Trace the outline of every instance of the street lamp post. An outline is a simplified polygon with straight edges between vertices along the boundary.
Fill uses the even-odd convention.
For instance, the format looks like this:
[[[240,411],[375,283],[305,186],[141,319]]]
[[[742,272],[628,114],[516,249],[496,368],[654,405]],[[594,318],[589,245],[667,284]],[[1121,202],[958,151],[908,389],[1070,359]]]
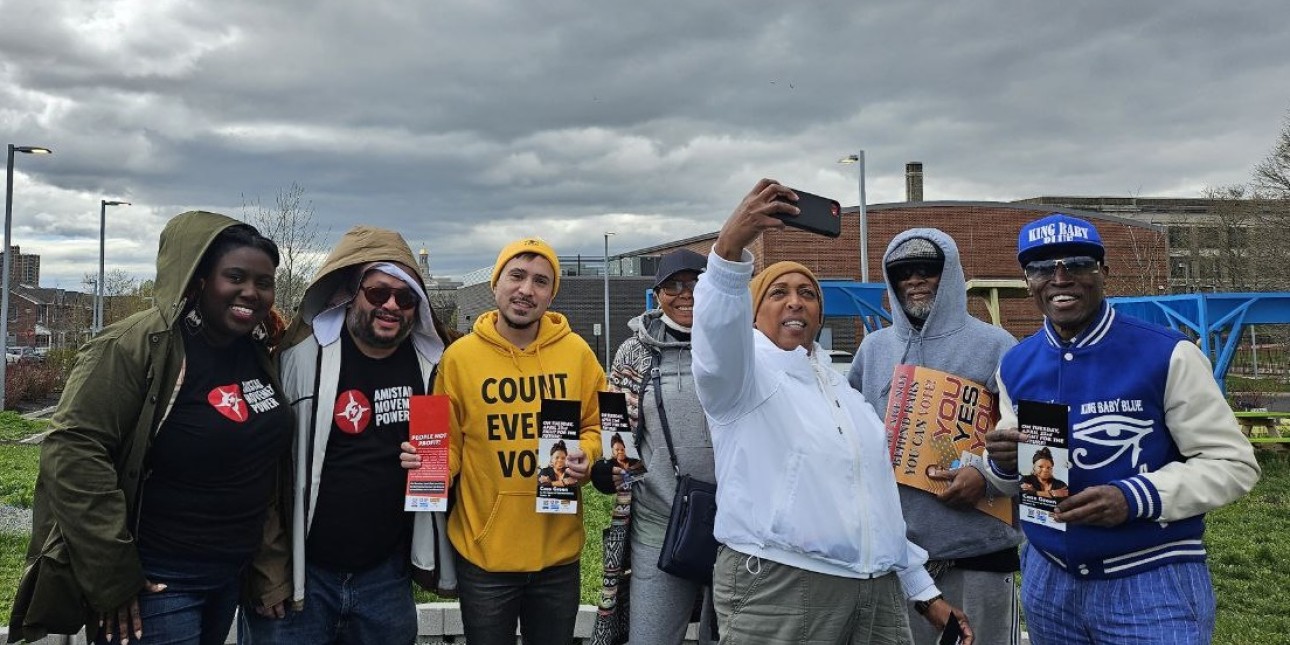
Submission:
[[[605,354],[604,358],[606,375],[610,370],[610,356],[611,352],[610,337],[610,311],[609,288],[609,255],[608,251],[609,237],[615,234],[611,232],[604,232],[604,328]]]
[[[10,290],[12,256],[11,237],[13,178],[14,155],[16,151],[28,154],[52,154],[50,149],[33,146],[17,146],[8,143],[7,152],[5,209],[3,243],[3,267],[0,277],[4,282],[0,286],[0,338],[3,340],[6,352],[6,360],[0,362],[0,410],[5,409],[5,386],[7,375],[7,357]]]
[[[93,330],[95,334],[99,333],[105,325],[104,312],[105,249],[105,215],[107,206],[132,205],[128,202],[108,200],[101,200],[100,221],[100,237],[99,270],[96,288]]]
[[[861,282],[869,282],[868,245],[868,228],[865,183],[865,152],[861,149],[858,154],[850,155],[837,161],[842,164],[858,164],[859,170],[859,194],[858,211],[860,226],[860,248]]]

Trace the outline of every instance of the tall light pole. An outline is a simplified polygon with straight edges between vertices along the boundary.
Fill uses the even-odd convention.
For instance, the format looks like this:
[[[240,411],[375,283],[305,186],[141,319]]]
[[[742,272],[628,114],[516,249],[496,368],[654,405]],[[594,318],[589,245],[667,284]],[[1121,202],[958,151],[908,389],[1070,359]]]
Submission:
[[[860,248],[861,282],[869,282],[868,243],[868,228],[865,187],[865,152],[861,150],[856,154],[850,155],[837,161],[842,164],[849,164],[856,163],[859,167],[859,195],[858,210],[860,226]]]
[[[5,409],[5,386],[7,375],[8,328],[12,256],[11,237],[13,179],[14,156],[16,151],[28,154],[52,154],[51,149],[33,146],[17,146],[8,143],[7,152],[5,210],[3,244],[3,268],[0,278],[4,281],[0,288],[0,339],[4,344],[6,352],[6,360],[0,362],[0,410]]]
[[[132,205],[128,202],[107,200],[101,200],[100,223],[100,244],[98,281],[96,286],[95,309],[94,313],[93,332],[96,334],[101,331],[105,324],[104,313],[105,248],[105,215],[107,206]]]
[[[605,366],[604,368],[607,375],[610,370],[610,360],[611,350],[609,329],[610,325],[609,275],[609,255],[608,251],[609,237],[615,234],[612,232],[604,232],[604,314]]]

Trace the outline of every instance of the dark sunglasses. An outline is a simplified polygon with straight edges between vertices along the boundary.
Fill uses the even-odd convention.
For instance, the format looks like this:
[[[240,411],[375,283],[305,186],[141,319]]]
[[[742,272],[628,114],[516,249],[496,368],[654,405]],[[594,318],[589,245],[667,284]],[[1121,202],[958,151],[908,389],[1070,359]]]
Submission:
[[[1056,274],[1059,267],[1065,270],[1066,274],[1071,277],[1082,277],[1096,274],[1100,272],[1100,264],[1098,260],[1089,256],[1073,256],[1073,257],[1038,260],[1027,263],[1024,269],[1027,278],[1036,281],[1051,280]]]
[[[376,286],[359,287],[367,302],[373,306],[380,307],[386,304],[392,295],[399,310],[411,310],[419,304],[420,298],[416,293],[409,289],[401,289],[378,285]]]
[[[693,291],[698,282],[696,278],[691,280],[670,280],[666,281],[659,286],[660,291],[671,296],[676,296],[686,291]]]
[[[938,276],[942,273],[941,267],[931,264],[907,264],[889,268],[888,271],[891,280],[895,282],[902,282],[916,275],[917,277],[925,279]]]

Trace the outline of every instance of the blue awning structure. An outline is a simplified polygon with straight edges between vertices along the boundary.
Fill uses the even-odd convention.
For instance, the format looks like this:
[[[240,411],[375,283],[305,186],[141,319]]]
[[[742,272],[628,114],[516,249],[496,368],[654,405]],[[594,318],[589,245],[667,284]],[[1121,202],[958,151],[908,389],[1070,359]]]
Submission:
[[[1222,390],[1226,392],[1225,378],[1246,326],[1257,324],[1277,324],[1290,323],[1290,292],[1250,292],[1246,293],[1202,293],[1144,297],[1115,297],[1107,299],[1117,311],[1181,331],[1194,338],[1213,364],[1214,377]]]
[[[1250,325],[1290,323],[1290,292],[1245,292],[1241,293],[1201,293],[1143,297],[1112,297],[1107,300],[1117,311],[1180,331],[1194,339],[1212,363],[1214,377],[1222,390],[1226,393],[1226,376],[1246,327]],[[891,314],[882,306],[887,287],[881,283],[864,283],[842,280],[821,280],[825,316],[853,316],[861,318],[867,332],[876,330],[891,322]]]
[[[852,316],[861,318],[867,332],[874,331],[891,322],[891,315],[883,306],[883,299],[887,291],[885,283],[865,283],[843,280],[821,280],[820,284],[824,303],[824,316],[829,317],[845,317]]]

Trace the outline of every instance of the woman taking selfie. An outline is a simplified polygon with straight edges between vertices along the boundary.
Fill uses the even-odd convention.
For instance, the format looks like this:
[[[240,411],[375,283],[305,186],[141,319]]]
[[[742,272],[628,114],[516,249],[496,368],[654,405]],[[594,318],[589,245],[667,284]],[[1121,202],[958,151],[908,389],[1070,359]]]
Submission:
[[[33,534],[11,621],[10,638],[38,639],[48,633],[76,633],[83,624],[95,642],[223,644],[230,630],[243,571],[260,544],[267,520],[277,521],[278,482],[290,442],[289,413],[268,359],[264,323],[273,305],[277,246],[251,226],[212,212],[188,212],[171,219],[160,238],[154,306],[107,327],[82,349],[71,372],[42,449],[34,503]]]

